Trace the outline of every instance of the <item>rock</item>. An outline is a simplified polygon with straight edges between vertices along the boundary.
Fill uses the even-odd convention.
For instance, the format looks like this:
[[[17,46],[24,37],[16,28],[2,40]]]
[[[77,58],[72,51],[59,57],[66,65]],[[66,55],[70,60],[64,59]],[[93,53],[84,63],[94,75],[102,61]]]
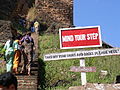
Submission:
[[[26,16],[29,10],[32,6],[34,2],[34,0],[28,0],[30,1],[26,0],[0,0],[0,19],[3,20],[12,20],[19,17],[19,16],[22,17],[23,15]]]
[[[104,70],[102,70],[101,69],[99,78],[103,78],[107,76],[108,75],[108,71]]]
[[[8,20],[10,17],[12,13],[16,6],[16,2],[19,0],[0,0],[0,19],[4,20]]]
[[[72,86],[74,87],[69,87],[69,89],[67,90],[84,90],[86,89],[82,86]]]
[[[36,0],[35,3],[37,13],[36,11],[36,13],[37,17],[41,19],[40,22],[41,23],[45,22],[47,25],[47,26],[51,26],[51,23],[52,25],[55,21],[55,23],[60,25],[62,27],[68,27],[73,25],[73,0],[56,0],[58,1],[50,0],[46,0],[44,1],[40,0]]]
[[[0,41],[1,43],[5,43],[9,37],[16,36],[17,32],[16,30],[12,28],[12,23],[9,21],[0,20]]]
[[[87,83],[86,86],[73,86],[69,87],[69,89],[67,90],[120,90],[120,84],[105,84],[91,83]]]

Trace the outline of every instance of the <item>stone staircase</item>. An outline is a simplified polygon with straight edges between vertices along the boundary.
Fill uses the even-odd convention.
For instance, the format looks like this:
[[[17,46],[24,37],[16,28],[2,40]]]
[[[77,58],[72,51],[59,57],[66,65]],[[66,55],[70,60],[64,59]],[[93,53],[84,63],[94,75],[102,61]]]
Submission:
[[[37,76],[29,76],[25,75],[27,76],[17,76],[18,82],[18,90],[37,90]]]
[[[16,75],[18,82],[18,90],[37,90],[38,88],[38,38],[35,37],[39,37],[38,36],[34,34],[33,36],[32,36],[35,42],[36,48],[35,53],[33,57],[34,57],[33,60],[31,67],[31,76],[25,75]]]
[[[16,75],[18,82],[18,90],[37,90],[38,84],[38,63],[37,65],[38,62],[37,61],[33,61],[33,63],[31,67],[31,73],[32,75],[31,76],[25,75]]]

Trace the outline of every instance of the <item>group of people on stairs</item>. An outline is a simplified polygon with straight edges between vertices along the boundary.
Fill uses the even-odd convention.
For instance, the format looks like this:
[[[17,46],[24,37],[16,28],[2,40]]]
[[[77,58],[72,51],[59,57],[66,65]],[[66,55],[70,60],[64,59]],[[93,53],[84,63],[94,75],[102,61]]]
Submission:
[[[3,50],[4,54],[4,58],[6,62],[6,72],[12,72],[16,74],[20,74],[20,73],[22,74],[26,74],[31,75],[31,64],[33,60],[33,52],[34,52],[33,48],[35,48],[34,43],[34,41],[32,37],[31,36],[31,32],[28,32],[24,35],[19,34],[15,37],[9,37],[9,39],[5,44]],[[20,70],[19,69],[20,64],[22,59],[21,60],[21,56],[23,59],[23,63]]]
[[[28,21],[24,18],[20,18],[19,20],[19,24],[24,27],[31,31],[31,32],[35,32],[37,35],[39,32],[40,25],[39,22],[37,20],[31,21],[33,22],[29,21]]]

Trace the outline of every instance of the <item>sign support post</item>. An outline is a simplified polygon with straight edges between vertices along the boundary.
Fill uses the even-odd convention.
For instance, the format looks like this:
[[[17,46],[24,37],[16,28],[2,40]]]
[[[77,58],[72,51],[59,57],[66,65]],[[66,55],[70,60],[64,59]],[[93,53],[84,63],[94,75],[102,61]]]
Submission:
[[[86,85],[87,82],[86,77],[86,72],[81,72],[81,81],[82,85]],[[85,67],[85,59],[84,58],[80,58],[80,65],[81,67]]]

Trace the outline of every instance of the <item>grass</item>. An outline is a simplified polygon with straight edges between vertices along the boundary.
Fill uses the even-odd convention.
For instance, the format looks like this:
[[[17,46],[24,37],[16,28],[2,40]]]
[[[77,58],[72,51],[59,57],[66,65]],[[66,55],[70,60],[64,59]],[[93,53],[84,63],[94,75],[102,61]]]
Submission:
[[[60,49],[59,36],[58,34],[44,34],[39,37],[39,47],[40,53],[39,57],[45,64],[45,78],[46,82],[45,84],[47,89],[50,88],[50,90],[64,90],[60,88],[67,88],[71,86],[76,86],[81,85],[81,79],[80,72],[70,72],[69,70],[71,66],[79,66],[79,59],[60,60],[56,61],[50,61],[44,62],[43,58],[44,54],[53,53],[65,52],[72,51],[78,51],[81,49],[74,49],[62,50]],[[111,83],[115,82],[116,76],[119,75],[120,75],[120,56],[106,56],[102,57],[99,57],[85,58],[86,62],[86,66],[91,66],[91,67],[95,66],[97,70],[96,72],[88,72],[87,75],[87,82],[90,83]],[[108,71],[108,75],[107,76],[103,78],[99,78],[100,72],[100,70],[106,70]],[[59,87],[58,88],[60,89],[53,89],[55,88]],[[95,48],[90,48],[93,49]]]

